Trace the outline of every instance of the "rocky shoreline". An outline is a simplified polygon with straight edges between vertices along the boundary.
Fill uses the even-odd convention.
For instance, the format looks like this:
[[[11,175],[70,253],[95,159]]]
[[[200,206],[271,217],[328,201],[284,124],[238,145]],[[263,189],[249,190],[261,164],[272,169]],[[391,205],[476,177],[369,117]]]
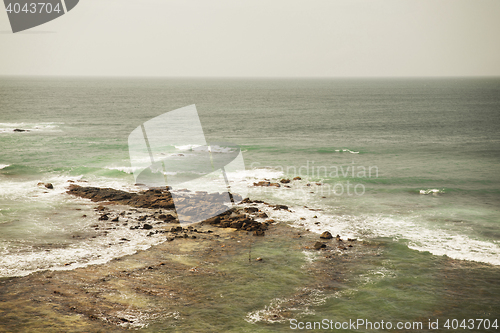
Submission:
[[[184,320],[196,303],[203,307],[211,306],[211,291],[205,285],[226,285],[229,289],[239,288],[240,273],[226,267],[241,265],[264,276],[263,285],[269,284],[269,274],[289,269],[286,257],[303,258],[303,251],[308,251],[320,260],[309,263],[308,270],[315,273],[313,279],[308,278],[307,288],[311,292],[338,288],[341,281],[339,274],[343,267],[363,251],[363,243],[355,240],[343,240],[326,232],[319,236],[270,219],[268,213],[273,210],[290,210],[287,206],[270,204],[259,200],[243,199],[241,203],[205,221],[184,225],[177,221],[171,194],[167,189],[154,189],[133,193],[107,188],[83,187],[72,183],[66,193],[97,202],[94,229],[105,234],[116,224],[151,235],[165,234],[165,241],[147,250],[113,260],[105,264],[89,266],[66,271],[49,271],[37,272],[25,277],[0,279],[0,312],[4,321],[0,326],[0,331],[59,331],[71,326],[73,332],[116,332],[147,327],[156,323],[163,325],[187,325]],[[296,306],[292,310],[282,309],[269,315],[268,322],[281,322],[292,315]],[[216,194],[190,193],[190,199],[203,200]],[[303,302],[304,292],[296,294],[291,290],[290,302]],[[278,255],[258,250],[279,245]],[[274,269],[266,272],[266,265],[273,265]],[[221,209],[215,204],[210,209]]]
[[[173,199],[168,189],[150,189],[138,193],[134,193],[108,188],[87,187],[71,184],[67,193],[76,196],[89,199],[94,202],[106,202],[107,206],[99,205],[94,209],[100,213],[99,221],[120,222],[120,219],[125,220],[127,225],[132,221],[130,229],[156,230],[150,231],[149,235],[164,233],[171,234],[167,237],[167,241],[172,241],[176,238],[196,238],[197,229],[191,225],[185,227],[179,226],[173,226],[169,228],[155,228],[156,225],[179,223],[176,217],[176,209],[180,209],[174,205]],[[276,222],[272,219],[267,219],[269,215],[254,205],[260,204],[275,210],[283,210],[290,211],[286,205],[273,205],[260,200],[253,200],[246,198],[240,201],[242,205],[233,207],[229,209],[220,207],[220,203],[216,203],[215,211],[226,210],[219,214],[194,225],[210,225],[220,228],[230,228],[240,231],[250,232],[255,236],[265,236],[265,231]],[[336,249],[345,250],[352,247],[357,239],[348,239],[344,241],[339,234],[334,238],[329,231],[325,231],[319,236],[320,240],[334,240]],[[193,203],[204,203],[213,207],[214,203],[206,199],[216,197],[218,193],[208,194],[204,192],[187,195],[186,205]],[[123,211],[119,213],[110,209],[113,205],[126,205],[139,208],[159,209],[151,213],[132,217],[133,211]],[[327,243],[319,241],[310,247],[316,250],[326,249]],[[266,220],[261,222],[255,219]]]
[[[258,222],[254,218],[268,218],[267,214],[254,207],[248,207],[242,208],[234,207],[228,210],[223,204],[216,199],[220,196],[218,193],[209,194],[204,192],[199,193],[186,194],[186,198],[180,207],[175,205],[171,194],[168,189],[151,189],[138,193],[131,193],[119,190],[108,188],[82,187],[78,185],[71,184],[67,193],[73,195],[84,198],[90,199],[94,202],[107,202],[113,204],[127,205],[139,208],[159,209],[150,215],[144,215],[138,218],[137,222],[144,222],[148,220],[154,221],[155,224],[178,222],[175,212],[181,209],[185,210],[189,209],[193,211],[193,215],[197,213],[193,206],[200,207],[199,210],[210,210],[215,216],[201,222],[224,228],[233,228],[237,230],[249,231],[253,232],[255,236],[264,236],[265,232],[270,224],[274,222],[273,220],[268,220],[264,222]],[[120,215],[124,217],[127,213],[123,212],[118,215],[113,215],[103,206],[99,206],[98,210],[102,212],[98,220],[110,220],[116,222],[120,221]],[[153,229],[152,225],[147,223],[139,224],[129,227],[132,229]],[[169,232],[176,232],[184,230],[177,227],[172,227]],[[241,202],[248,204],[254,202],[247,198]],[[275,209],[289,209],[285,206],[276,206]],[[261,201],[256,201],[256,203],[263,203],[272,206]],[[169,210],[169,213],[162,211]],[[189,230],[193,230],[192,226]]]

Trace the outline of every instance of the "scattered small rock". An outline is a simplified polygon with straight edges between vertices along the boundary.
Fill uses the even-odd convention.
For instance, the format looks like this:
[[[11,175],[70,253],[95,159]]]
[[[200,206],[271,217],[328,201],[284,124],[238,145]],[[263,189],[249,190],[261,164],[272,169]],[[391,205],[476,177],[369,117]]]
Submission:
[[[331,239],[333,238],[332,234],[328,231],[323,232],[320,236],[320,238],[325,239]]]
[[[52,189],[54,188],[52,183],[46,183],[40,182],[36,185],[39,186],[43,186],[47,188],[48,189]]]

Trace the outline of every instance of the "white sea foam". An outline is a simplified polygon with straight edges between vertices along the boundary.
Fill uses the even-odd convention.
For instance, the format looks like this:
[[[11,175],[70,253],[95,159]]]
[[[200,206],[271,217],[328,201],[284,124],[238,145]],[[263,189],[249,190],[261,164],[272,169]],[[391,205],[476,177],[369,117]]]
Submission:
[[[24,181],[4,180],[1,182],[0,193],[0,199],[19,200],[32,198],[36,200],[41,200],[45,199],[49,200],[53,200],[53,197],[65,192],[66,191],[65,187],[67,184],[68,177],[56,176],[40,180],[43,183],[52,183],[54,188],[50,190],[41,185],[37,185],[38,181]],[[46,192],[44,196],[39,196],[44,192]]]
[[[255,169],[241,170],[229,173],[227,173],[232,175],[232,179],[242,180],[246,180],[250,182],[254,182],[258,180],[269,179],[275,179],[279,178],[283,176],[283,172],[281,171],[271,169],[267,168],[257,168]]]
[[[177,146],[173,146],[177,149],[183,151],[190,151],[194,149],[195,148],[202,147],[202,145],[179,145]]]
[[[227,147],[222,147],[218,145],[182,145],[178,146],[173,146],[177,149],[183,152],[188,151],[209,151],[213,153],[228,153],[232,152],[236,149],[235,148]]]
[[[141,169],[143,168],[137,167],[133,167],[121,166],[118,166],[114,167],[104,167],[107,169],[112,170],[116,170],[124,172],[129,174],[133,174],[136,171]]]
[[[353,151],[349,149],[335,149],[335,152],[348,152],[354,154],[359,154],[359,151]]]
[[[9,164],[0,164],[0,169],[3,169],[10,166]]]
[[[339,234],[344,238],[350,238],[367,239],[375,237],[385,237],[404,242],[409,248],[424,252],[429,252],[435,255],[445,255],[454,259],[482,262],[500,266],[500,245],[493,242],[482,240],[458,233],[437,228],[427,224],[392,217],[374,216],[353,216],[349,215],[337,216],[327,213],[313,211],[308,213],[304,208],[292,207],[298,216],[306,216],[305,220],[295,220],[292,225],[302,228],[306,228],[313,232],[320,234],[324,231],[329,231],[333,234]],[[290,213],[283,211],[277,211],[272,218],[286,218],[291,219]],[[310,218],[312,214],[318,218]],[[316,224],[320,220],[320,226]]]
[[[253,324],[258,322],[279,323],[288,322],[290,318],[289,314],[290,312],[294,314],[294,316],[302,316],[316,313],[311,308],[311,307],[320,305],[326,302],[328,298],[322,291],[310,288],[302,288],[297,291],[296,295],[289,298],[277,298],[272,300],[269,305],[260,310],[249,312],[245,319],[248,322]]]
[[[320,234],[324,231],[329,231],[334,235],[339,234],[343,238],[369,239],[375,237],[386,237],[405,242],[409,248],[424,252],[427,251],[435,255],[445,255],[451,258],[488,263],[495,265],[500,265],[500,243],[493,241],[478,239],[459,231],[444,230],[434,225],[422,222],[418,217],[410,218],[401,218],[372,215],[339,215],[329,210],[318,199],[317,192],[322,187],[306,186],[301,182],[291,182],[291,189],[283,188],[266,187],[259,193],[260,188],[253,188],[254,192],[263,195],[265,200],[272,200],[282,204],[288,204],[290,211],[269,209],[265,206],[260,207],[272,218],[279,221],[289,221],[295,227],[308,229],[313,232]],[[442,194],[444,190],[431,189],[425,190],[425,194]],[[264,172],[270,179],[276,181],[278,174],[273,177],[272,172],[266,174],[269,170]],[[262,169],[257,169],[253,172],[260,173]]]
[[[20,276],[24,276],[40,270],[69,270],[94,264],[103,264],[115,258],[132,254],[139,250],[146,250],[152,246],[163,242],[166,238],[159,235],[146,236],[148,232],[140,230],[130,230],[123,226],[121,229],[113,230],[106,235],[81,241],[64,248],[40,249],[31,249],[26,248],[21,252],[10,252],[4,250],[0,258],[0,276],[7,277]],[[130,241],[123,241],[122,238],[128,239]]]

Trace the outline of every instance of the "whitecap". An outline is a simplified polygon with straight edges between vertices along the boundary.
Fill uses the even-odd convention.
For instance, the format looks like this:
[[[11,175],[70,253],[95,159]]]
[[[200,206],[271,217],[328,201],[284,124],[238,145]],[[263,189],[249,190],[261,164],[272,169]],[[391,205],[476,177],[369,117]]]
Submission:
[[[116,167],[104,167],[107,169],[112,170],[116,170],[124,172],[129,174],[133,174],[136,170],[139,170],[143,168],[135,167],[118,166]]]
[[[31,247],[24,246],[22,251],[9,250],[1,252],[0,259],[0,276],[4,277],[25,276],[37,271],[50,270],[71,270],[80,267],[97,264],[104,264],[115,258],[133,254],[139,250],[146,250],[152,246],[164,242],[165,238],[158,235],[153,235],[147,236],[148,232],[141,232],[133,231],[125,226],[113,225],[118,229],[109,231],[107,235],[99,236],[95,238],[91,238],[60,248],[38,249]],[[129,239],[127,242],[122,241],[123,238]]]
[[[359,151],[355,151],[348,149],[335,149],[335,152],[348,152],[354,154],[359,154]]]
[[[429,189],[425,190],[421,190],[420,189],[419,194],[426,195],[431,194],[436,195],[442,193],[444,193],[444,188],[443,190],[435,189]]]
[[[183,151],[191,151],[195,148],[199,147],[203,147],[200,145],[193,145],[187,144],[189,145],[183,145],[173,146],[177,149]]]

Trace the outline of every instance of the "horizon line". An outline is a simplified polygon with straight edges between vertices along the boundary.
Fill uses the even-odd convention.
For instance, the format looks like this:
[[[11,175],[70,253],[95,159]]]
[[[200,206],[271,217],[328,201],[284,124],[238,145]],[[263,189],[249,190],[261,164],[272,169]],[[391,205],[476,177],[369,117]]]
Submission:
[[[71,78],[87,78],[120,79],[439,79],[482,78],[500,78],[500,75],[454,75],[432,76],[164,76],[122,75],[69,75],[65,74],[61,75],[31,74],[0,74],[0,78]]]

